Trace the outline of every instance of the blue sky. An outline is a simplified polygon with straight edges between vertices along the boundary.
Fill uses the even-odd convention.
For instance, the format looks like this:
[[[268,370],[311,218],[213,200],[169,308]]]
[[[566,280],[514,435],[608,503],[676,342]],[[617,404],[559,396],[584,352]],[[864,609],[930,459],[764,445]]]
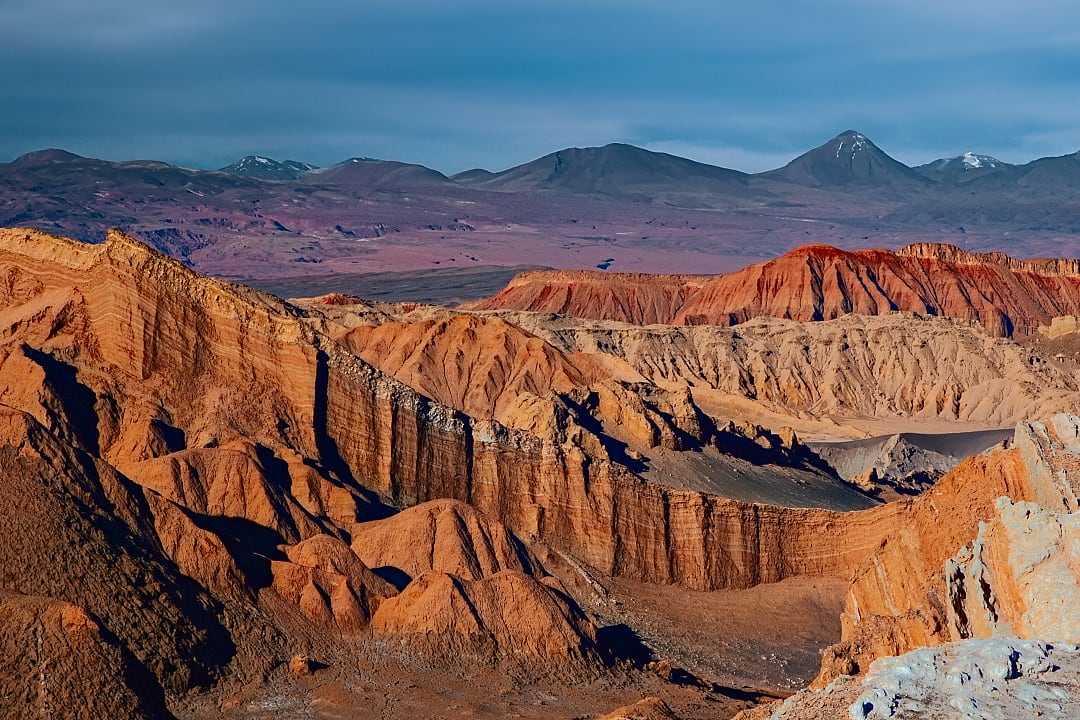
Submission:
[[[503,168],[560,148],[623,141],[748,171],[766,170],[848,128],[860,129],[897,158],[913,164],[971,149],[1018,162],[1080,150],[1080,5],[1073,0],[848,0],[721,2],[598,0],[530,2],[503,0],[329,2],[166,0],[0,0],[0,160],[29,150],[54,146],[109,159],[154,158],[196,167],[218,167],[250,152],[327,164],[356,155],[420,162],[448,172],[474,167]]]

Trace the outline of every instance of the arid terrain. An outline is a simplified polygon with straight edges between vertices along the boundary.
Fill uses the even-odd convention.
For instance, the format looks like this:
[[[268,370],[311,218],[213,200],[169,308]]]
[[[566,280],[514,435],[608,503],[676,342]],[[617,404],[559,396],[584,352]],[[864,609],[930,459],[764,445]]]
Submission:
[[[940,717],[953,698],[1004,716],[1074,717],[1080,705],[1080,576],[1076,554],[1080,512],[1080,359],[1066,350],[1077,325],[1080,276],[1073,261],[1027,261],[926,243],[893,252],[811,247],[724,276],[658,276],[529,271],[463,307],[383,301],[338,291],[285,299],[204,275],[119,230],[92,244],[31,229],[0,229],[0,590],[0,717],[153,718],[732,718]]]
[[[199,271],[293,297],[337,291],[391,300],[458,301],[487,295],[506,281],[505,268],[540,267],[659,273],[722,273],[813,243],[846,248],[889,248],[943,242],[971,251],[1005,251],[1022,258],[1075,256],[1080,248],[1080,154],[1038,159],[1023,165],[989,161],[974,169],[960,156],[913,169],[898,162],[861,133],[849,129],[774,171],[751,174],[619,143],[587,148],[568,148],[496,173],[478,169],[450,176],[420,165],[355,156],[325,168],[253,155],[215,171],[190,169],[152,160],[104,161],[55,149],[30,152],[0,166],[0,226],[29,226],[97,243],[108,228],[119,227]],[[686,320],[716,321],[687,307]]]

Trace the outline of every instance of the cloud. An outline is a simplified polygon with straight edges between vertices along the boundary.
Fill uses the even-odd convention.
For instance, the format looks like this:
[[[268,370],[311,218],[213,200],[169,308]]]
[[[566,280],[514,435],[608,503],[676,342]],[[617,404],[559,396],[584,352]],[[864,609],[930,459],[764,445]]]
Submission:
[[[232,2],[136,0],[0,2],[0,23],[7,31],[0,49],[0,78],[0,158],[43,146],[63,146],[91,155],[149,157],[213,167],[251,150],[326,163],[352,155],[394,156],[451,171],[475,166],[504,167],[564,146],[626,141],[750,171],[776,165],[848,127],[857,127],[903,161],[915,162],[973,147],[1014,161],[1080,149],[1080,30],[1080,8],[1074,2],[985,0],[821,0],[812,4],[772,0],[742,3],[589,0],[580,2],[373,0],[361,3],[236,0]]]

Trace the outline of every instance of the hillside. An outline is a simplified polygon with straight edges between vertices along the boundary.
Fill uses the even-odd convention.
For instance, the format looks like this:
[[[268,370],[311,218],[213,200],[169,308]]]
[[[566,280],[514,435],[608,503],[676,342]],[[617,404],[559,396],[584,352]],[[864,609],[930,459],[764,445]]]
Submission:
[[[613,143],[602,147],[569,148],[555,152],[532,161],[497,173],[483,174],[473,172],[454,178],[473,186],[502,191],[529,191],[546,190],[600,195],[639,197],[645,200],[653,200],[659,197],[687,197],[713,195],[716,199],[745,197],[751,195],[747,174],[621,143]]]
[[[992,334],[1002,336],[1031,334],[1055,316],[1072,314],[1080,305],[1080,268],[1074,260],[1021,261],[1000,253],[970,253],[949,245],[920,243],[892,252],[884,250],[846,251],[827,246],[807,246],[736,272],[712,277],[610,276],[600,273],[525,273],[512,280],[502,292],[469,306],[479,310],[522,310],[568,314],[577,317],[643,324],[658,323],[681,325],[734,325],[756,317],[774,317],[808,321],[829,320],[848,314],[876,315],[899,311],[978,322]]]

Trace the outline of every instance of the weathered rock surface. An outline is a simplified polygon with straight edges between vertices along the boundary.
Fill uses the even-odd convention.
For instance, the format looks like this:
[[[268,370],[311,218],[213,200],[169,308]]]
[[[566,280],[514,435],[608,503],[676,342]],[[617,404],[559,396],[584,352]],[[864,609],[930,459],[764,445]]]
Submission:
[[[854,575],[842,613],[842,641],[824,652],[821,672],[815,682],[818,688],[839,675],[863,673],[874,659],[957,638],[987,636],[1000,632],[1064,632],[1053,618],[1069,622],[1078,612],[1069,590],[1076,584],[1076,571],[1069,568],[1072,515],[1054,515],[1061,510],[1075,509],[1075,479],[1068,469],[1076,464],[1075,417],[1060,414],[1047,422],[1020,423],[1015,429],[1015,448],[970,458],[941,479],[932,490],[912,502],[906,523],[881,543]],[[1006,537],[1018,538],[1005,550]],[[981,578],[991,586],[978,585]]]
[[[164,694],[155,680],[80,607],[64,601],[0,591],[0,710],[0,718],[15,720],[30,717],[62,717],[77,720],[96,720],[100,718],[172,718],[164,703]]]
[[[545,574],[539,561],[506,527],[483,516],[473,507],[463,502],[450,500],[435,500],[412,507],[385,519],[358,524],[352,529],[352,548],[365,564],[384,576],[404,583],[431,571],[447,573],[469,580],[479,580],[505,570],[541,577]]]
[[[901,313],[870,317],[852,314],[824,322],[807,323],[781,319],[758,318],[734,327],[640,327],[619,323],[584,321],[530,313],[500,313],[502,317],[549,341],[565,353],[587,353],[621,377],[643,379],[665,387],[693,387],[697,396],[705,389],[750,403],[777,416],[816,420],[852,418],[949,420],[984,427],[1002,427],[1076,407],[1080,401],[1080,382],[1075,371],[1049,362],[1020,345],[987,334],[976,327],[939,317],[920,321]]]
[[[899,310],[981,323],[991,335],[1031,334],[1054,316],[1080,313],[1080,271],[1075,260],[1030,261],[1013,259],[1000,253],[970,253],[949,245],[919,243],[894,252],[883,250],[847,251],[824,245],[801,247],[777,258],[725,275],[710,277],[608,275],[603,273],[526,273],[516,278],[499,294],[471,306],[475,309],[528,310],[639,324],[664,323],[683,325],[732,325],[763,316],[809,321],[834,319],[847,314],[877,315]]]
[[[157,541],[150,512],[140,489],[106,465],[57,440],[31,416],[0,405],[0,502],[5,520],[3,540],[0,544],[0,590],[38,599],[35,613],[61,612],[65,607],[92,617],[103,632],[120,638],[130,655],[122,662],[145,674],[147,698],[161,692],[161,687],[178,692],[211,679],[230,658],[225,629],[214,615],[214,599],[178,572]],[[121,657],[89,634],[87,650],[98,662]],[[55,652],[61,637],[48,641]],[[51,624],[48,632],[57,632],[56,623]]]
[[[297,607],[319,627],[334,630],[346,635],[355,635],[365,628],[381,603],[396,593],[396,588],[374,573],[338,538],[327,535],[317,535],[298,544],[285,548],[286,561],[270,561],[271,589],[288,602]]]
[[[469,304],[469,308],[477,310],[520,310],[559,314],[586,319],[613,320],[644,325],[671,322],[681,308],[709,277],[608,273],[589,271],[530,271],[516,275],[505,288],[493,297]]]
[[[541,396],[554,392],[564,392],[589,383],[590,369],[580,367],[569,357],[544,341],[503,320],[470,315],[446,313],[439,316],[356,327],[343,335],[340,341],[357,355],[389,375],[427,396],[479,418],[499,419],[505,423],[505,411],[524,393]]]
[[[1039,334],[1049,339],[1056,339],[1080,333],[1080,318],[1076,315],[1067,315],[1063,316],[1056,316],[1051,319],[1048,325],[1040,325],[1038,329]]]
[[[600,718],[600,720],[678,720],[677,716],[662,699],[655,697],[646,697],[639,701],[616,709]]]
[[[803,691],[783,701],[738,715],[739,720],[927,720],[931,718],[1044,718],[1059,720],[1076,717],[1080,709],[1080,649],[1073,645],[1009,638],[985,640],[967,640],[930,648],[921,648],[899,656],[876,660],[864,678],[840,677],[822,689]]]
[[[591,572],[698,589],[741,588],[797,576],[854,576],[852,628],[866,618],[889,623],[894,605],[920,617],[910,623],[893,623],[896,648],[940,634],[945,620],[922,632],[928,571],[969,541],[999,495],[1042,501],[1056,491],[1063,510],[1074,481],[1054,455],[1078,444],[1080,426],[1054,421],[1012,450],[978,459],[919,499],[854,512],[762,505],[653,481],[634,473],[636,445],[656,453],[743,443],[765,456],[795,463],[803,449],[793,434],[712,422],[685,387],[662,387],[622,357],[586,382],[580,357],[510,325],[457,315],[432,322],[454,342],[432,336],[421,359],[400,364],[452,403],[442,403],[389,376],[338,341],[342,319],[203,277],[115,232],[103,245],[89,246],[22,229],[0,233],[0,364],[0,497],[11,520],[0,541],[0,590],[80,607],[150,680],[141,702],[178,695],[221,677],[260,678],[298,652],[321,658],[323,649],[370,638],[420,662],[446,667],[462,661],[528,678],[595,676],[613,661],[592,623],[523,545],[536,539]],[[437,375],[471,334],[498,342],[504,353],[477,353]],[[389,335],[372,343],[381,361],[406,356]],[[1041,386],[1059,391],[1066,381],[1047,370]],[[517,428],[465,409],[522,419]],[[1022,402],[1041,403],[1033,389]],[[395,515],[388,504],[414,508]]]
[[[945,564],[949,633],[953,639],[982,638],[1006,635],[1080,644],[1080,512],[1059,513],[1029,502],[1014,503],[1003,496],[995,504],[995,517],[981,524],[974,542],[963,548]]]
[[[592,677],[604,671],[605,664],[596,640],[596,629],[569,597],[530,576],[511,570],[505,570],[479,580],[470,580],[437,571],[426,573],[412,581],[401,594],[384,602],[371,622],[375,637],[394,640],[405,652],[429,657],[454,667],[494,666],[517,677],[553,676],[573,680]]]

